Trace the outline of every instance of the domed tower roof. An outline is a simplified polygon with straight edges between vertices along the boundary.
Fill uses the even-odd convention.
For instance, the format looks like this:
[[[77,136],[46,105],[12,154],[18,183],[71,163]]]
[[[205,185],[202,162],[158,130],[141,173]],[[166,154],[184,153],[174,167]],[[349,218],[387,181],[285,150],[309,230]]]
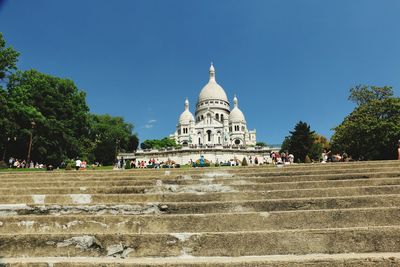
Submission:
[[[189,102],[187,98],[186,97],[185,104],[185,111],[180,115],[179,120],[179,124],[188,124],[192,121],[194,121],[194,117],[192,113],[189,110]]]
[[[235,94],[233,101],[234,103],[234,107],[231,111],[229,117],[229,122],[234,123],[246,123],[244,115],[240,109],[238,107],[238,100]]]
[[[229,103],[227,97],[227,96],[223,88],[216,82],[215,77],[215,69],[212,63],[211,64],[209,71],[209,81],[202,89],[199,95],[198,99],[198,103],[199,103],[206,100],[221,100],[226,102]]]

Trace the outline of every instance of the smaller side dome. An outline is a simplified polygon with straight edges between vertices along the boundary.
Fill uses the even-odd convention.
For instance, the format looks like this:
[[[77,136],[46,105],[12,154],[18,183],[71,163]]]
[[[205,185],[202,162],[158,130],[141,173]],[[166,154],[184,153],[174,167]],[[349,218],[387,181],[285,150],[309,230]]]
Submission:
[[[234,107],[231,111],[229,117],[229,122],[234,123],[246,123],[244,115],[240,109],[238,107],[238,100],[235,94],[233,101],[234,103]]]
[[[180,115],[179,120],[179,124],[190,124],[190,122],[194,121],[194,117],[192,113],[189,110],[189,102],[187,98],[186,97],[185,104],[185,111]]]

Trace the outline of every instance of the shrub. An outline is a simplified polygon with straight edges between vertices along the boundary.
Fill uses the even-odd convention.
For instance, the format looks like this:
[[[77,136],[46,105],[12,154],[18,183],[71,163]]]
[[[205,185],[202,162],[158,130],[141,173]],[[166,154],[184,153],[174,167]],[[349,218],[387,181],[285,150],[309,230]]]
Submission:
[[[247,160],[245,156],[242,161],[242,166],[248,166]]]
[[[127,160],[125,164],[125,169],[131,169],[131,165],[129,160]]]
[[[68,162],[65,168],[65,170],[68,170],[66,171],[71,170],[72,170],[72,165],[69,161],[69,164]]]

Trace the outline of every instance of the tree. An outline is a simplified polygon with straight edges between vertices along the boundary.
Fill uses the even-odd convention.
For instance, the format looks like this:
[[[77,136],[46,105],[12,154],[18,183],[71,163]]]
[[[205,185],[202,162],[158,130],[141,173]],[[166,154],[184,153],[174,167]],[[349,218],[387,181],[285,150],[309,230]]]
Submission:
[[[264,142],[260,142],[262,141],[258,142],[257,141],[256,146],[263,147],[267,147],[267,144]]]
[[[30,70],[23,72],[19,71],[9,77],[8,89],[7,94],[9,108],[12,115],[10,119],[16,123],[14,130],[18,136],[18,143],[14,146],[13,155],[22,158],[26,158],[27,145],[29,141],[29,137],[32,133],[33,138],[32,153],[32,160],[58,165],[62,160],[78,156],[82,152],[84,145],[84,141],[88,134],[89,127],[88,120],[88,113],[89,109],[86,103],[84,92],[78,90],[74,83],[70,80],[64,79],[41,73],[35,70]],[[32,122],[36,123],[36,127],[32,129]]]
[[[290,140],[291,136],[286,136],[284,139],[284,140],[281,145],[280,153],[285,152],[285,153],[289,151],[290,147]]]
[[[386,86],[382,87],[372,86],[359,85],[355,87],[350,89],[350,94],[348,99],[353,102],[357,104],[359,106],[364,105],[374,100],[376,100],[380,101],[385,99],[390,98],[393,96],[393,91],[392,87]]]
[[[159,140],[157,139],[150,140],[146,140],[141,144],[141,148],[144,149],[153,149],[172,148],[179,148],[180,146],[176,143],[174,139],[167,137],[164,138]]]
[[[289,152],[292,153],[300,162],[304,162],[306,157],[310,152],[310,150],[313,144],[315,139],[314,134],[315,132],[310,130],[310,126],[307,123],[300,121],[295,125],[294,131],[290,131]]]
[[[330,148],[330,144],[327,138],[321,135],[315,133],[313,137],[314,137],[314,141],[311,147],[308,156],[309,154],[310,159],[318,161],[321,159],[322,153],[324,149],[327,150],[331,149]]]
[[[12,135],[13,123],[10,119],[10,111],[8,105],[7,99],[7,95],[3,88],[2,83],[5,83],[8,77],[12,72],[16,70],[16,64],[18,60],[19,53],[11,47],[6,47],[6,43],[1,32],[0,33],[0,149],[4,154],[6,148],[7,138]]]
[[[0,80],[3,81],[14,71],[17,69],[16,64],[18,60],[19,55],[20,54],[16,51],[11,47],[6,47],[6,42],[4,38],[3,39],[3,35],[0,31]]]
[[[103,115],[98,115],[92,114],[90,117],[90,139],[92,143],[86,154],[91,161],[98,161],[105,165],[113,164],[117,152],[132,152],[137,149],[138,141],[136,134],[133,134],[133,125],[124,121],[123,117],[114,117],[107,114]]]
[[[19,53],[10,47],[6,47],[6,42],[0,32],[0,150],[4,156],[9,137],[14,141],[12,146],[7,147],[8,154],[26,160],[28,147],[31,137],[33,142],[31,156],[33,160],[49,164],[58,165],[61,161],[79,156],[101,161],[105,165],[113,162],[117,148],[123,151],[136,151],[139,142],[136,134],[132,133],[133,125],[125,122],[122,117],[112,117],[108,115],[90,115],[85,93],[77,88],[73,81],[41,73],[35,70],[23,71],[17,71],[16,65]],[[6,89],[1,85],[6,85]]]
[[[335,132],[331,139],[332,145],[332,151],[341,153],[345,152],[349,155],[356,159],[367,160],[390,159],[396,158],[396,146],[400,136],[400,98],[390,97],[386,97],[379,99],[375,99],[369,100],[368,104],[362,104],[354,109],[343,121],[340,125],[334,128]]]

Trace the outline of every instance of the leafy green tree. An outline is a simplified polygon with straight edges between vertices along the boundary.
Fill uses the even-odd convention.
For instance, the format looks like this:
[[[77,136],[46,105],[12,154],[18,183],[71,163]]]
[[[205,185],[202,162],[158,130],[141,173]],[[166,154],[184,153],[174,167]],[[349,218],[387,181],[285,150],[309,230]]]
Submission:
[[[12,120],[16,125],[14,129],[18,136],[18,141],[14,148],[13,155],[22,158],[26,158],[27,146],[31,133],[33,137],[32,154],[32,160],[58,165],[62,160],[78,156],[82,151],[84,147],[84,141],[88,134],[89,129],[88,118],[88,113],[89,109],[86,103],[84,92],[78,90],[74,83],[70,80],[64,79],[41,73],[35,70],[31,70],[23,72],[17,72],[9,77],[7,97]],[[32,130],[32,121],[36,126]]]
[[[174,139],[167,137],[164,138],[159,140],[158,139],[146,140],[141,144],[141,148],[144,149],[153,149],[172,148],[179,148],[180,146],[176,143]]]
[[[114,117],[107,114],[103,115],[98,115],[92,114],[90,117],[91,124],[90,129],[90,135],[91,145],[86,153],[90,161],[98,161],[105,165],[109,165],[113,163],[118,152],[132,152],[137,149],[138,142],[138,138],[133,132],[133,125],[124,121],[123,117]]]
[[[350,94],[348,99],[353,102],[357,104],[359,106],[366,104],[374,100],[382,100],[393,97],[393,91],[392,87],[386,86],[382,87],[372,86],[359,85],[355,87],[350,89]]]
[[[280,153],[285,152],[285,153],[289,151],[290,147],[290,137],[292,136],[286,136],[284,140],[281,145]]]
[[[90,115],[85,93],[79,90],[71,80],[64,79],[41,73],[35,70],[23,71],[17,71],[16,65],[19,53],[7,46],[2,34],[0,32],[0,150],[4,156],[8,137],[12,137],[13,145],[7,147],[8,154],[26,160],[29,141],[31,137],[33,142],[31,156],[34,161],[57,165],[63,160],[74,158],[78,156],[100,161],[104,164],[110,164],[114,159],[117,148],[121,151],[136,151],[139,142],[137,136],[132,133],[133,125],[125,122],[122,117],[112,117],[108,115]]]
[[[263,147],[267,147],[267,144],[264,142],[260,142],[262,141],[258,142],[257,141],[256,146]]]
[[[356,159],[367,160],[390,159],[396,158],[396,147],[397,143],[400,138],[400,98],[390,97],[382,97],[384,98],[373,99],[356,107],[343,121],[340,125],[334,128],[335,132],[331,139],[333,152],[346,153]]]
[[[315,142],[314,142],[311,147],[308,154],[309,158],[315,160],[315,161],[319,161],[321,158],[323,150],[324,149],[321,143]]]
[[[315,132],[310,130],[310,126],[306,123],[301,121],[296,124],[294,131],[290,131],[289,147],[288,151],[294,155],[300,162],[304,162],[306,158],[307,155],[309,155],[311,149],[314,142],[315,138],[314,136]]]
[[[16,51],[11,47],[6,47],[6,42],[4,38],[2,33],[0,31],[0,81],[4,81],[11,73],[17,69],[16,64],[18,60],[19,55],[20,54]]]
[[[311,147],[308,156],[309,154],[310,159],[317,161],[321,160],[323,150],[325,149],[328,150],[330,149],[330,144],[327,138],[321,135],[315,133],[313,137],[314,137],[314,141]]]
[[[19,53],[11,47],[7,47],[5,39],[4,40],[3,35],[0,31],[0,151],[3,151],[2,155],[6,155],[4,153],[6,148],[7,138],[13,135],[12,130],[14,127],[13,123],[10,119],[11,114],[8,105],[7,99],[7,95],[3,88],[2,84],[5,84],[8,77],[14,71],[17,69],[16,64],[18,60]]]

